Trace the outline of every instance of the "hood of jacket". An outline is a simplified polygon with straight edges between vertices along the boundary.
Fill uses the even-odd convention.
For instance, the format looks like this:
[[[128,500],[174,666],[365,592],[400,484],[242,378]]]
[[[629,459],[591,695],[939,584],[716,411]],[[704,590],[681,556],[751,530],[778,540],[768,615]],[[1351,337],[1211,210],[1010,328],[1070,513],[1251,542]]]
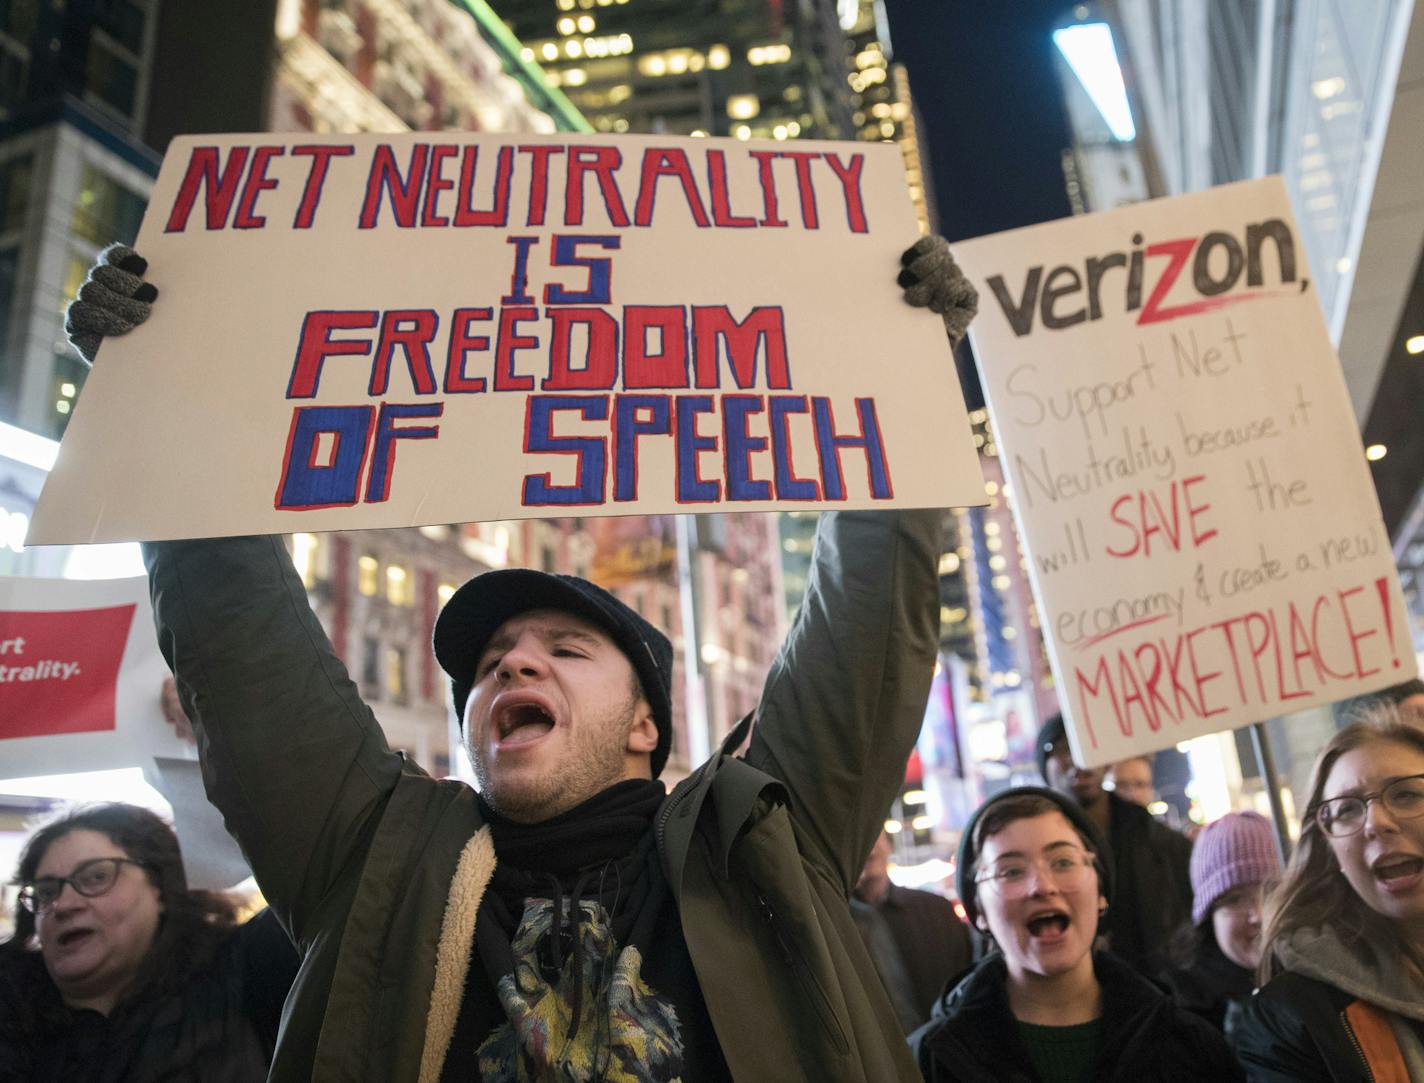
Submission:
[[[1346,946],[1331,928],[1298,929],[1276,946],[1276,950],[1285,968],[1334,986],[1358,998],[1410,1019],[1424,1022],[1424,987],[1410,972],[1402,956],[1393,953],[1377,960],[1364,958],[1359,952]]]

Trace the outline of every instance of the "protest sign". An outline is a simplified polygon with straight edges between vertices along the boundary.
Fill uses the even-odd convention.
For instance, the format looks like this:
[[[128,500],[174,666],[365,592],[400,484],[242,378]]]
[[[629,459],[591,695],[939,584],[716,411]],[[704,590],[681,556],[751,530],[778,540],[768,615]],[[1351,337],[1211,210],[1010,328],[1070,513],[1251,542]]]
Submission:
[[[222,814],[208,801],[200,765],[196,760],[156,757],[146,775],[172,808],[174,830],[178,837],[188,886],[193,889],[223,891],[234,888],[252,875],[250,867],[234,839],[227,831]]]
[[[137,242],[160,296],[146,325],[104,344],[31,525],[30,544],[397,526],[565,515],[981,504],[982,483],[941,321],[904,303],[895,281],[901,253],[917,236],[898,148],[883,145],[634,137],[545,137],[420,133],[407,135],[186,137],[172,141]]]
[[[981,292],[981,311],[970,333],[981,370],[1075,760],[1093,766],[1400,682],[1416,673],[1405,610],[1385,529],[1337,359],[1331,346],[1283,184],[1270,178],[960,243],[955,253]]]
[[[146,578],[90,581],[0,577],[0,779],[128,767],[150,768],[154,755],[194,759],[197,750],[181,741],[161,713],[159,694],[167,669],[156,647]]]

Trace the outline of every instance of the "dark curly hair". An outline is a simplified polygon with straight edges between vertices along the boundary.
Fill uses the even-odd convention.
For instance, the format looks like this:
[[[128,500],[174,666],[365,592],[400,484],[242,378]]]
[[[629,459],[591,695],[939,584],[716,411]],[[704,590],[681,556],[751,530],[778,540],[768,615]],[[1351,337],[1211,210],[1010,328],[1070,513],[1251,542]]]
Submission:
[[[127,996],[180,990],[192,976],[206,968],[237,922],[237,906],[227,895],[188,888],[177,837],[168,823],[146,808],[122,803],[104,803],[77,807],[59,814],[38,829],[22,851],[14,882],[20,884],[31,881],[50,846],[75,830],[90,830],[106,836],[131,859],[142,864],[149,879],[159,893],[162,914],[155,940]],[[0,944],[0,954],[37,953],[34,915],[22,907],[17,910],[13,937]]]

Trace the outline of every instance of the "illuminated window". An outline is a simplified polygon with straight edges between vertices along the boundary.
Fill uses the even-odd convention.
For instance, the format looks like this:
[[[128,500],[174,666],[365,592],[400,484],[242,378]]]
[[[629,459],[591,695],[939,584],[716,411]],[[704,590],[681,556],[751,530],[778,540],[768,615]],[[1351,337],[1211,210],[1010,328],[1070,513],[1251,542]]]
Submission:
[[[411,576],[404,567],[397,565],[389,565],[386,570],[386,592],[388,600],[393,604],[404,606],[412,604],[413,598],[413,584]]]
[[[98,246],[116,239],[131,243],[136,234],[147,203],[145,198],[121,185],[91,164],[85,163],[81,171],[81,184],[71,223],[72,232]]]
[[[755,66],[770,64],[785,63],[791,59],[792,51],[790,46],[785,44],[772,44],[753,47],[747,53],[748,62]]]
[[[726,110],[729,117],[736,120],[748,120],[760,114],[760,101],[755,95],[749,94],[731,95],[727,101]]]
[[[361,556],[358,560],[358,589],[363,596],[375,596],[378,592],[378,578],[379,562],[375,556],[368,554]]]
[[[707,53],[707,65],[714,70],[723,70],[730,64],[730,52],[726,46],[718,44],[711,47]]]
[[[303,583],[307,587],[313,586],[316,576],[316,559],[319,542],[316,535],[308,533],[295,533],[293,537],[293,562]]]
[[[392,701],[400,705],[407,702],[407,686],[405,678],[406,657],[405,651],[399,648],[387,648],[385,655],[385,686]]]
[[[442,607],[447,604],[457,589],[456,584],[448,583],[441,583],[437,589],[438,604]]]

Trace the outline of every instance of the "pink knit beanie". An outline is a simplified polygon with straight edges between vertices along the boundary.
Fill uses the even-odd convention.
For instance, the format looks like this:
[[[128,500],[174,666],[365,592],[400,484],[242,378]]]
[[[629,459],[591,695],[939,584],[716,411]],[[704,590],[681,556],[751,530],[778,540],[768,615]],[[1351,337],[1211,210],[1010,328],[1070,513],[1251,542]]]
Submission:
[[[1280,865],[1272,826],[1266,818],[1255,812],[1229,812],[1202,830],[1195,841],[1190,862],[1190,876],[1193,892],[1192,922],[1198,925],[1207,917],[1216,901],[1224,894],[1239,886],[1272,882],[1280,877]]]

